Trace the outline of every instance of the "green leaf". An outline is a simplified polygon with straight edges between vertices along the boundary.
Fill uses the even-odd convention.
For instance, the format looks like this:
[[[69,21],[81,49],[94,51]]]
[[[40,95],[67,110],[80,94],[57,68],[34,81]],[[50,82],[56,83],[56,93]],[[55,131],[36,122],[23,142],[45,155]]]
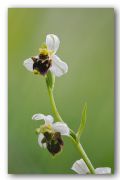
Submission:
[[[52,90],[53,90],[55,82],[55,75],[50,71],[48,71],[46,78],[46,82],[48,87]]]
[[[76,135],[79,140],[80,138],[82,133],[83,133],[86,123],[86,116],[87,108],[87,104],[85,103],[82,114],[81,123],[80,121],[80,126],[79,127]]]

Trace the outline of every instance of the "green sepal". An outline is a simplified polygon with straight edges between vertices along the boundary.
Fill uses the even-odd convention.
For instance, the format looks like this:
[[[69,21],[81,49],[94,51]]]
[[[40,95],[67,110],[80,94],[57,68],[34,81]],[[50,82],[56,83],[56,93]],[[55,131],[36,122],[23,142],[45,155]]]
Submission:
[[[49,70],[46,76],[46,82],[48,87],[52,90],[54,89],[55,79],[55,75],[50,71]]]
[[[80,139],[82,133],[83,133],[86,123],[86,118],[87,108],[87,104],[85,104],[83,110],[81,119],[80,124],[78,130],[76,134],[77,138]]]

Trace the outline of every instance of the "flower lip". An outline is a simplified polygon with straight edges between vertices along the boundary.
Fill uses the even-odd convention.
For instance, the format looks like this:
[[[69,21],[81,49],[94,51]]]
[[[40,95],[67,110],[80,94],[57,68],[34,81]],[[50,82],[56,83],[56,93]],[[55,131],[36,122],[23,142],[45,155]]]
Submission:
[[[45,134],[44,132],[44,140],[46,143],[47,148],[50,153],[54,156],[55,155],[61,151],[63,147],[63,143],[64,144],[60,133],[58,132],[54,133],[50,133],[46,132]]]
[[[52,64],[52,60],[48,58],[50,57],[48,55],[44,55],[40,54],[38,59],[37,59],[33,57],[32,56],[33,63],[34,61],[33,66],[33,70],[37,70],[40,74],[45,75],[48,71]]]

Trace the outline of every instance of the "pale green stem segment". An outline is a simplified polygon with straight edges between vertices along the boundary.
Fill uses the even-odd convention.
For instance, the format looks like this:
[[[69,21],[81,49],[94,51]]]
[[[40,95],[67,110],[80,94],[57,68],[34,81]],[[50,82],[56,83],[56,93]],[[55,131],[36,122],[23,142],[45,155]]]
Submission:
[[[95,174],[95,170],[91,162],[88,157],[81,144],[79,143],[77,143],[76,146],[81,155],[83,160],[86,162],[87,166],[91,173],[91,174]]]
[[[47,86],[49,95],[52,108],[52,110],[54,114],[56,121],[60,121],[63,122],[63,121],[57,109],[53,95],[53,93],[50,87]]]
[[[86,162],[87,166],[88,167],[90,172],[92,173],[90,174],[95,174],[95,171],[93,166],[84,150],[82,146],[79,142],[75,133],[70,128],[70,136],[69,136],[72,141],[73,141],[82,157],[85,162]],[[53,114],[54,112],[55,120],[58,121],[63,122],[63,121],[57,109],[54,98],[52,89],[47,85],[49,95],[52,108]]]

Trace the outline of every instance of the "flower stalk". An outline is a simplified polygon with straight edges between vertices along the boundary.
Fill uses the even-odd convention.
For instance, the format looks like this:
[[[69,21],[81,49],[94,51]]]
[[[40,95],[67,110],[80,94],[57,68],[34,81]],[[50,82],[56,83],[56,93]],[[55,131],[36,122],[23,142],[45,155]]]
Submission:
[[[73,130],[70,129],[70,136],[68,136],[76,146],[76,147],[78,150],[83,159],[86,163],[88,168],[90,169],[88,170],[92,173],[90,174],[95,174],[95,170],[92,164],[84,150],[82,146],[79,142],[77,137]],[[49,96],[51,105],[52,106],[52,110],[55,117],[56,122],[57,121],[64,122],[61,117],[57,109],[54,98],[53,93],[53,88],[52,90],[46,81]]]
[[[53,113],[55,117],[55,120],[58,121],[63,122],[63,121],[57,109],[54,98],[52,89],[47,85],[48,92],[50,99],[51,104]]]
[[[79,143],[80,142],[76,143],[76,146],[82,157],[84,161],[85,161],[88,168],[91,173],[91,174],[95,174],[95,170],[91,162],[88,157],[81,144]]]

